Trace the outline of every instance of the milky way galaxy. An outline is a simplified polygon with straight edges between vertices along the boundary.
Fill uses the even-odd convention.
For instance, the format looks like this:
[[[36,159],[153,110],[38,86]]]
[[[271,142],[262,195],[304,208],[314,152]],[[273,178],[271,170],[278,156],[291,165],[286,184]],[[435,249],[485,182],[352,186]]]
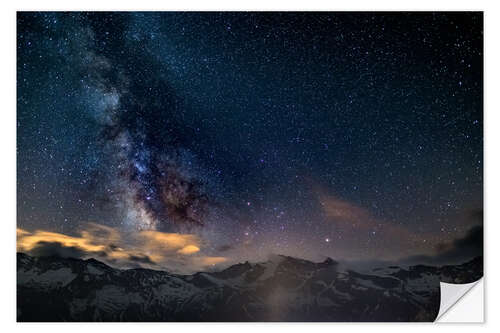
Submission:
[[[37,245],[46,236],[59,247],[119,264],[136,263],[182,271],[182,267],[192,270],[248,260],[257,261],[277,253],[314,260],[330,257],[345,261],[398,260],[422,256],[436,260],[457,244],[482,225],[483,187],[482,13],[295,13],[291,12],[261,13],[134,12],[110,13],[19,12],[17,22],[17,52],[18,238],[25,251],[46,253]],[[96,232],[115,236],[116,241],[94,237]]]
[[[87,35],[82,37],[84,55],[81,66],[84,77],[82,81],[84,88],[92,92],[95,102],[93,106],[97,123],[102,126],[100,130],[101,144],[106,147],[108,156],[117,164],[116,172],[110,173],[109,178],[115,178],[117,190],[117,198],[125,203],[127,212],[128,222],[139,229],[170,230],[184,227],[203,226],[205,216],[209,203],[209,198],[204,187],[205,183],[191,166],[195,159],[189,151],[183,148],[177,130],[179,125],[174,121],[179,101],[165,82],[154,77],[138,79],[134,73],[151,71],[150,67],[142,68],[136,64],[133,69],[133,74],[128,73],[129,69],[123,68],[123,63],[98,54],[94,44],[94,33],[84,30]]]

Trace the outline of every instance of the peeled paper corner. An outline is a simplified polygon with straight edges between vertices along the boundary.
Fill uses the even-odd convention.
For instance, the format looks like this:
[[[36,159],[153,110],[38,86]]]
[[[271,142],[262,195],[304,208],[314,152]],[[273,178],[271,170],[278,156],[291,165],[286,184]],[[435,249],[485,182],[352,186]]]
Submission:
[[[435,322],[442,323],[484,323],[484,279],[482,278],[471,283],[463,284],[453,284],[440,282],[440,293],[441,295],[439,312],[436,318]]]

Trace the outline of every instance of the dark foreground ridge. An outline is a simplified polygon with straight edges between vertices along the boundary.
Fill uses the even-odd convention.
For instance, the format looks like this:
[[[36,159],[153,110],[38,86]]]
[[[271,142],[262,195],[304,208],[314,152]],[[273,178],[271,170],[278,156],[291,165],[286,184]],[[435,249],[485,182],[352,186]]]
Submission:
[[[483,258],[479,257],[461,265],[437,267],[418,265],[406,269],[395,266],[373,270],[369,274],[340,269],[337,263],[330,259],[317,263],[285,256],[276,256],[264,263],[254,264],[247,263],[234,265],[220,272],[202,272],[191,275],[177,275],[162,271],[143,269],[119,270],[93,259],[86,260],[52,257],[32,257],[22,253],[17,253],[17,321],[345,321],[433,321],[438,314],[440,299],[439,282],[458,283],[470,283],[483,276]]]

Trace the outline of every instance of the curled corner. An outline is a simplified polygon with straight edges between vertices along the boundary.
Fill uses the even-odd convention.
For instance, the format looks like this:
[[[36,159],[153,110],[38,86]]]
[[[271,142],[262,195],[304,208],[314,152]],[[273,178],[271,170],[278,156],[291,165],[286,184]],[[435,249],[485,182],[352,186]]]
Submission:
[[[483,280],[482,278],[469,284],[453,284],[440,282],[440,307],[439,312],[434,322],[483,322],[483,309],[482,305],[483,299]],[[463,311],[470,314],[470,311],[475,310],[475,311],[479,310],[480,320],[469,320],[466,318],[460,316],[451,318],[448,313],[451,308],[455,308],[457,304],[461,304],[460,300],[473,288],[480,283],[481,287],[480,294],[474,299],[473,304],[461,305],[467,307],[462,310],[461,308],[457,313]],[[478,309],[477,305],[481,306]],[[450,317],[445,319],[444,317]],[[481,299],[476,299],[478,297]],[[474,303],[479,302],[479,304]]]

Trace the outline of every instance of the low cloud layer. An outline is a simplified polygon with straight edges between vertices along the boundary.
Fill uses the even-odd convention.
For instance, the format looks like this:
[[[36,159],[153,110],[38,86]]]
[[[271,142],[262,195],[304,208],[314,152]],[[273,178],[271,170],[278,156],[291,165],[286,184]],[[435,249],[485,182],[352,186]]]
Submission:
[[[208,256],[203,253],[203,244],[197,235],[190,234],[166,233],[155,231],[141,231],[130,233],[119,232],[117,229],[93,223],[89,223],[84,229],[80,230],[79,235],[75,236],[41,230],[36,230],[32,232],[19,228],[17,230],[17,251],[37,256],[54,256],[80,258],[95,258],[112,265],[125,268],[142,267],[157,269],[164,269],[178,273],[191,273],[197,271],[209,269],[216,265],[227,262],[229,258]]]
[[[465,236],[446,243],[441,243],[436,246],[436,251],[435,255],[431,255],[413,256],[403,260],[406,263],[420,263],[445,265],[448,264],[459,264],[478,256],[483,256],[483,225],[477,225],[468,230]]]

